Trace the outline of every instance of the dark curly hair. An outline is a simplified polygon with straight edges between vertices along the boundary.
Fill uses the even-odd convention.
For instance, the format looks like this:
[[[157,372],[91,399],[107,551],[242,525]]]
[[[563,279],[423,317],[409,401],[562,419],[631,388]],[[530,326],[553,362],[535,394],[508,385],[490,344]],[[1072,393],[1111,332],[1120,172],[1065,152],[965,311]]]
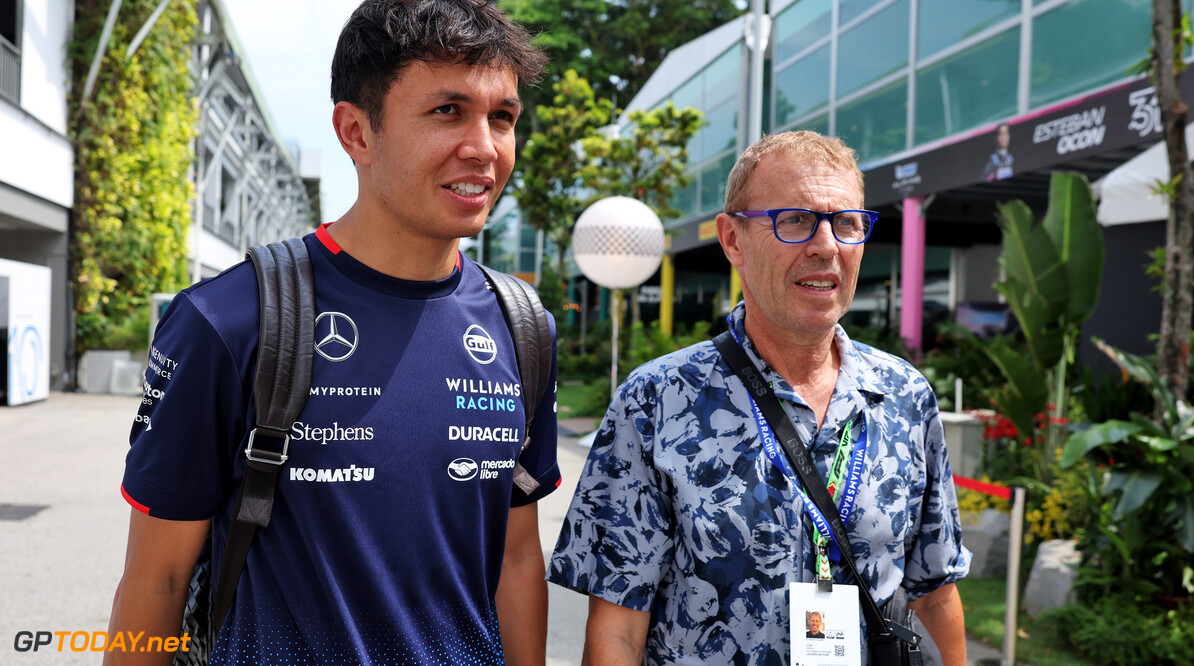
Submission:
[[[361,108],[367,115],[374,130],[381,125],[384,97],[403,69],[413,62],[500,66],[511,67],[521,85],[532,85],[541,77],[547,56],[531,44],[528,32],[510,20],[500,9],[482,0],[364,0],[342,28],[333,59],[331,73],[331,95],[333,102],[347,101]]]

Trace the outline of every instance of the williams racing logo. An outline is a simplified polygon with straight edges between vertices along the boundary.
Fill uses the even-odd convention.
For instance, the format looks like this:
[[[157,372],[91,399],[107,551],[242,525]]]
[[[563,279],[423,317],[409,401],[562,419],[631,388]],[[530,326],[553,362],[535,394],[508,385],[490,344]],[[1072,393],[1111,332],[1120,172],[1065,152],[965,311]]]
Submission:
[[[466,350],[475,361],[481,364],[489,364],[495,359],[497,352],[496,344],[490,335],[481,326],[473,324],[467,329],[463,337],[463,343]]]
[[[315,322],[315,351],[328,360],[335,362],[344,361],[352,355],[358,346],[359,338],[359,333],[355,322],[345,314],[337,312],[324,312],[319,315]]]

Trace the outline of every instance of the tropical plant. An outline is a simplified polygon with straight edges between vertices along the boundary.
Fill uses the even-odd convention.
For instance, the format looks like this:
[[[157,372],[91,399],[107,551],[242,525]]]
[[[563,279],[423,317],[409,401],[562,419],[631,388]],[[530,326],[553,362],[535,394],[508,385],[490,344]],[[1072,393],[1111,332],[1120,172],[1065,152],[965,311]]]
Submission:
[[[1075,604],[1051,610],[1045,618],[1059,625],[1061,637],[1080,653],[1098,664],[1109,666],[1137,666],[1143,664],[1177,665],[1194,663],[1194,604],[1172,609],[1163,608],[1128,592],[1117,591],[1091,600],[1090,604]]]
[[[567,70],[573,70],[590,82],[597,96],[627,103],[633,98],[671,50],[723,25],[743,12],[744,6],[734,0],[658,0],[629,2],[606,0],[499,0],[499,6],[536,35],[535,44],[544,47],[551,59],[546,82],[553,84],[564,78]],[[530,90],[528,102],[532,108],[552,105],[553,92],[545,86]],[[545,125],[532,114],[531,131],[546,131]]]
[[[1007,381],[1007,388],[994,398],[999,410],[1013,422],[1020,433],[1033,433],[1036,415],[1046,414],[1044,436],[1039,438],[1031,477],[1043,484],[1050,482],[1052,450],[1062,443],[1064,431],[1058,426],[1065,422],[1069,398],[1069,378],[1082,323],[1091,315],[1097,302],[1101,281],[1104,254],[1101,229],[1096,219],[1090,184],[1083,174],[1055,171],[1051,178],[1048,210],[1038,225],[1030,208],[1020,200],[998,206],[1004,241],[1000,263],[1007,277],[994,285],[1006,299],[1019,323],[1030,353],[1026,356],[1004,340],[987,345],[984,349]]]
[[[84,98],[82,83],[99,43],[102,27],[111,3],[106,0],[80,0],[74,4],[74,33],[68,47],[74,82],[70,96],[70,134],[75,143],[75,202],[70,257],[75,303],[76,345],[78,352],[88,349],[143,348],[148,337],[148,304],[152,293],[180,289],[187,281],[187,233],[191,223],[189,170],[194,157],[191,147],[198,115],[192,98],[193,81],[189,67],[197,18],[194,2],[171,2],[133,56],[126,56],[127,47],[159,3],[155,0],[125,0],[111,33],[91,98]]]
[[[584,138],[580,144],[587,159],[580,175],[585,186],[597,198],[612,196],[625,196],[637,199],[647,204],[665,221],[680,216],[681,212],[672,206],[674,192],[687,186],[691,179],[685,172],[688,160],[687,146],[702,123],[702,113],[690,107],[678,110],[670,101],[658,108],[648,111],[634,111],[628,114],[628,126],[617,133],[597,133]]]
[[[544,231],[556,245],[558,265],[564,265],[564,258],[576,219],[583,210],[586,198],[580,174],[586,161],[579,148],[582,140],[595,134],[612,120],[614,110],[611,101],[596,99],[589,82],[570,69],[552,87],[555,92],[552,106],[539,106],[535,112],[544,131],[533,132],[523,148],[520,161],[521,173],[513,191],[524,219],[533,228]]]
[[[1134,412],[1128,420],[1108,420],[1071,435],[1065,446],[1060,464],[1068,468],[1087,458],[1105,470],[1100,491],[1107,499],[1102,523],[1083,540],[1084,566],[1080,571],[1080,581],[1103,592],[1121,588],[1169,595],[1194,593],[1194,407],[1172,392],[1151,364],[1136,356],[1111,347],[1096,338],[1095,343],[1130,378],[1147,386],[1156,402],[1156,420]]]
[[[636,111],[628,115],[629,124],[619,134],[610,124],[616,111],[609,100],[597,99],[589,82],[570,69],[552,86],[556,93],[553,106],[539,106],[536,111],[544,131],[533,132],[522,151],[520,181],[513,191],[527,224],[546,233],[557,246],[557,264],[562,267],[574,224],[581,212],[597,199],[621,194],[644,201],[664,219],[680,214],[670,206],[674,191],[689,184],[684,169],[688,159],[687,144],[700,126],[701,114],[690,108],[679,110],[670,103],[648,112]]]

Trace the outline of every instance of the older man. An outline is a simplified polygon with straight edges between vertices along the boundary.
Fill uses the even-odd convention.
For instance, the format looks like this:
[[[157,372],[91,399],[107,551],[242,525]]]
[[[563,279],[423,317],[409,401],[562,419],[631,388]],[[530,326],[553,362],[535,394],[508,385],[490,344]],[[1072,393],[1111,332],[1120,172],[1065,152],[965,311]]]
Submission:
[[[786,664],[804,660],[794,653],[792,619],[822,605],[827,588],[846,589],[857,582],[835,556],[837,546],[816,530],[802,500],[801,485],[774,446],[765,451],[759,431],[767,427],[746,388],[711,341],[660,358],[634,371],[615,395],[590,454],[549,568],[548,580],[591,595],[584,663],[602,664]],[[719,238],[728,259],[741,273],[744,298],[728,319],[733,338],[770,385],[822,477],[850,489],[854,501],[843,522],[866,587],[881,606],[902,588],[950,665],[965,663],[962,605],[953,583],[967,573],[970,555],[962,546],[956,500],[935,397],[921,373],[900,359],[850,340],[838,323],[852,302],[864,246],[878,215],[863,208],[863,181],[854,153],[839,140],[807,131],[767,136],[742,154],[729,177],[725,211],[717,217]],[[866,661],[862,627],[854,640]]]

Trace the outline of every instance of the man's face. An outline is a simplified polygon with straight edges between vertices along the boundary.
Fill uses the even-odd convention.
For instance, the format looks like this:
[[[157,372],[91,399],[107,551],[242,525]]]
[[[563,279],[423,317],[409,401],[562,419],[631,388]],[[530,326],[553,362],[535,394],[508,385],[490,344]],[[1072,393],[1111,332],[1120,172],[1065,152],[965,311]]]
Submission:
[[[742,279],[749,326],[768,326],[770,335],[817,340],[830,333],[848,309],[855,291],[864,245],[844,245],[836,241],[827,222],[820,223],[812,239],[800,244],[783,243],[776,238],[769,218],[763,217],[740,221],[721,215],[718,222],[722,242],[732,263],[738,267]],[[803,163],[785,153],[771,153],[758,164],[746,189],[747,211],[791,207],[826,212],[862,208],[863,201],[856,175],[849,170]]]
[[[1006,126],[1000,126],[997,131],[997,144],[1000,149],[1007,150],[1010,145],[1010,129]]]
[[[814,613],[809,616],[808,623],[808,630],[815,634],[821,633],[823,626],[823,622],[821,617],[818,613]]]
[[[515,154],[514,125],[520,111],[516,76],[511,69],[459,64],[428,64],[416,61],[401,72],[385,97],[381,126],[373,132],[369,175],[371,192],[403,231],[430,238],[451,239],[477,235],[512,171]]]

